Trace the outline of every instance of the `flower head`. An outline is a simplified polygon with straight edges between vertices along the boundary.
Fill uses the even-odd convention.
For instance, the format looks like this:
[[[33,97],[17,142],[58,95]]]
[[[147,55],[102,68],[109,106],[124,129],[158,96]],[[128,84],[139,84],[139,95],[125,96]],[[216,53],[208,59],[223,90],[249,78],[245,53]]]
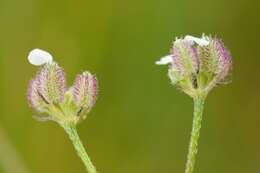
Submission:
[[[225,47],[223,43],[220,39],[210,37],[203,35],[200,39],[189,35],[179,39],[178,38],[173,42],[173,46],[171,49],[171,54],[164,57],[155,63],[161,65],[170,64],[169,68],[168,73],[173,85],[175,85],[187,94],[193,97],[199,93],[207,94],[212,88],[218,84],[222,83],[227,80],[227,78],[231,71],[232,66],[231,57],[229,51]]]
[[[37,112],[49,114],[50,118],[56,121],[61,124],[70,123],[76,124],[80,120],[84,118],[94,105],[96,101],[97,95],[97,81],[96,77],[88,72],[84,72],[83,74],[77,76],[74,84],[70,89],[66,89],[66,83],[65,74],[62,68],[54,61],[50,61],[50,57],[52,57],[48,52],[37,49],[32,51],[31,51],[28,57],[30,63],[34,65],[38,65],[41,63],[37,63],[39,58],[42,63],[39,71],[34,78],[30,81],[28,89],[28,102]]]
[[[50,63],[48,63],[43,65],[39,72],[36,76],[37,83],[38,85],[37,87],[37,91],[42,94],[43,97],[50,103],[57,103],[62,102],[64,98],[65,88],[65,82],[66,84],[65,78],[65,74],[62,68],[58,66],[58,64],[54,62]]]
[[[82,74],[77,75],[73,87],[73,100],[75,104],[79,107],[80,107],[80,114],[85,114],[89,112],[91,110],[95,103],[97,98],[98,88],[98,83],[95,75],[90,74],[92,73],[87,72],[83,72]]]

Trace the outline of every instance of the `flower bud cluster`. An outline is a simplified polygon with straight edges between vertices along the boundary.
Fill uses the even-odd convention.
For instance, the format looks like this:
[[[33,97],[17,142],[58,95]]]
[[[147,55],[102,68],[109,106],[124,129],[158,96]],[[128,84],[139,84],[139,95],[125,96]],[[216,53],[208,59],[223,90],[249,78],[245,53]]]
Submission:
[[[222,83],[227,81],[232,68],[232,64],[231,57],[229,51],[225,47],[223,43],[220,39],[206,36],[203,35],[202,38],[198,38],[191,36],[186,36],[183,38],[177,39],[173,42],[173,46],[171,49],[171,54],[164,57],[155,63],[161,65],[166,64],[170,64],[168,72],[170,78],[173,85],[177,86],[179,88],[187,94],[193,97],[201,93],[205,95],[215,86]]]
[[[47,113],[50,117],[48,118],[54,120],[63,125],[67,123],[77,124],[81,119],[85,119],[86,116],[95,104],[97,97],[98,86],[96,76],[88,72],[84,72],[81,74],[77,75],[73,86],[69,89],[66,88],[66,82],[64,70],[55,62],[51,60],[45,61],[44,57],[45,58],[48,53],[39,49],[35,49],[29,53],[29,61],[35,62],[39,62],[39,57],[42,64],[34,63],[41,66],[39,71],[34,78],[30,81],[28,89],[28,102],[37,112],[42,113]]]

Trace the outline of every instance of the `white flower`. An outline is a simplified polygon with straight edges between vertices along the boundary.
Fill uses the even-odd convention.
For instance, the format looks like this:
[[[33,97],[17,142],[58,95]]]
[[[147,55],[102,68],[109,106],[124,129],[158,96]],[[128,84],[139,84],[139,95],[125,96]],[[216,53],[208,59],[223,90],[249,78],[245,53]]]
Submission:
[[[28,58],[29,62],[33,65],[38,66],[48,63],[49,63],[53,61],[53,58],[51,54],[43,50],[39,49],[34,49],[29,53]]]
[[[168,55],[163,57],[158,61],[156,61],[156,64],[159,65],[163,65],[167,64],[172,63],[172,55]]]
[[[188,35],[184,37],[184,40],[188,40],[196,43],[200,46],[207,46],[209,43],[208,37],[202,36],[202,38],[198,38],[193,36]]]

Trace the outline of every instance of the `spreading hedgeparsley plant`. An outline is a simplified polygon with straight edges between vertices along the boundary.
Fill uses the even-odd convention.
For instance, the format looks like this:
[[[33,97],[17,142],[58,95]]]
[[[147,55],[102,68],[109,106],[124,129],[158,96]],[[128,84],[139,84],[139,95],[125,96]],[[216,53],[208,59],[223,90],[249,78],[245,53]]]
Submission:
[[[170,79],[172,84],[188,95],[193,98],[194,104],[193,123],[189,147],[186,165],[185,173],[193,173],[196,157],[198,150],[198,142],[199,138],[204,104],[206,98],[209,92],[216,86],[228,82],[232,67],[231,57],[229,51],[225,47],[223,43],[220,39],[204,35],[200,38],[194,37],[189,35],[182,38],[176,38],[171,49],[171,54],[164,57],[155,63],[159,65],[169,64],[168,75]]]
[[[79,157],[80,157],[89,173],[96,173],[96,170],[91,161],[79,137],[76,129],[76,125],[81,121],[85,119],[87,115],[95,104],[97,97],[98,85],[96,76],[86,71],[81,74],[78,74],[72,87],[68,88],[66,86],[66,82],[64,70],[54,61],[52,55],[45,51],[38,49],[33,49],[29,54],[28,59],[31,64],[41,67],[34,78],[30,81],[28,89],[28,101],[31,107],[37,112],[47,116],[37,117],[42,120],[51,120],[56,122],[65,130],[72,142]]]

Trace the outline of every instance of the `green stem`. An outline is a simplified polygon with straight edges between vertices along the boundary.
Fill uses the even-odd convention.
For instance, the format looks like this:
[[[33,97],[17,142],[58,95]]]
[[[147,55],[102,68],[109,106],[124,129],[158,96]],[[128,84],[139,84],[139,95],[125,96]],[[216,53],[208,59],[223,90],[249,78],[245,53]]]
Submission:
[[[190,140],[189,148],[186,165],[185,173],[192,173],[194,169],[196,157],[196,155],[198,151],[198,142],[200,134],[201,123],[202,119],[203,110],[205,98],[204,96],[198,96],[194,98],[194,107],[193,122],[191,135]]]
[[[87,172],[92,173],[97,173],[97,172],[88,155],[79,137],[75,126],[65,126],[64,128],[72,142],[76,151],[77,151],[78,156],[80,157],[84,164],[86,168]]]

